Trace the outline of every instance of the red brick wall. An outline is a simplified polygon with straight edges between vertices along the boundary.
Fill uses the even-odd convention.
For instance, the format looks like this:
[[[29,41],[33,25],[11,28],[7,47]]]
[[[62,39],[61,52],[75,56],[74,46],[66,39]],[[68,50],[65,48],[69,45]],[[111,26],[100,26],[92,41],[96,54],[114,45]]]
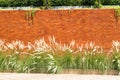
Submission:
[[[27,12],[29,11],[0,11],[0,38],[2,39],[6,39],[7,41],[16,40],[18,39],[26,42],[30,41],[31,42],[42,37],[48,38],[46,37],[50,36],[55,36],[56,40],[59,41],[67,43],[73,39],[77,41],[75,42],[81,43],[85,43],[88,41],[94,41],[96,44],[101,45],[107,48],[110,47],[111,47],[112,40],[120,40],[120,21],[116,22],[115,14],[115,10],[111,9],[83,9],[79,10],[42,10],[36,11],[34,16],[33,23],[34,24],[29,25],[26,16],[27,18]]]

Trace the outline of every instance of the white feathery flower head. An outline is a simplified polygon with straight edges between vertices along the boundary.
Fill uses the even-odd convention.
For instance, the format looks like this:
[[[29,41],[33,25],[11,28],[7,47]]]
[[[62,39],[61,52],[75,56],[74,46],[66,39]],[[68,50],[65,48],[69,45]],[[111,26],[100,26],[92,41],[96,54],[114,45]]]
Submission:
[[[7,46],[9,49],[14,49],[15,47],[12,43],[8,43]]]
[[[82,45],[78,47],[79,51],[82,52],[83,50],[83,43]]]
[[[118,41],[113,41],[112,43],[113,49],[115,49],[118,53],[120,50],[119,51],[120,48],[120,42]]]
[[[70,47],[74,47],[75,45],[75,40],[72,40],[70,43]]]
[[[91,49],[93,49],[95,45],[95,43],[91,42],[90,41],[89,45]]]

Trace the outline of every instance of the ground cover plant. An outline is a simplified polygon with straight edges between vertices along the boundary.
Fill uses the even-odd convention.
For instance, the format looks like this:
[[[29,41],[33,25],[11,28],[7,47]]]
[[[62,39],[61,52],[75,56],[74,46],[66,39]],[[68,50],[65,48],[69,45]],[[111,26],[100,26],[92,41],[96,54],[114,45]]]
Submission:
[[[5,40],[0,40],[0,71],[3,72],[9,72],[28,73],[59,73],[70,72],[70,70],[77,71],[78,74],[85,71],[94,70],[101,74],[102,74],[106,71],[111,72],[109,71],[114,71],[119,72],[120,70],[120,42],[118,41],[113,41],[112,46],[112,47],[109,51],[105,51],[102,47],[98,46],[96,46],[94,42],[87,42],[86,44],[82,44],[78,46],[78,44],[73,40],[68,44],[64,44],[57,42],[56,41],[54,37],[50,37],[48,40],[48,42],[45,42],[44,38],[37,40],[33,43],[28,42],[27,46],[26,44],[25,46],[24,42],[17,40],[10,43],[5,42]]]

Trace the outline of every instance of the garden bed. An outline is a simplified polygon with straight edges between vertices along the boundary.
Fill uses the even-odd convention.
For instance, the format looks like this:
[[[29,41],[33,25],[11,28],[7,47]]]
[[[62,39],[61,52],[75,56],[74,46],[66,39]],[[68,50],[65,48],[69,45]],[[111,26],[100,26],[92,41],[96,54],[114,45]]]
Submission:
[[[106,51],[101,47],[92,42],[82,45],[78,46],[78,44],[74,42],[76,41],[71,41],[70,44],[63,44],[56,42],[55,38],[54,37],[49,39],[49,43],[46,43],[44,39],[36,40],[34,44],[30,43],[30,42],[26,45],[21,41],[14,41],[11,43],[6,43],[5,41],[1,40],[0,43],[0,72],[20,73],[45,73],[64,74],[97,74],[114,75],[118,75],[120,70],[120,42],[116,41],[113,41],[112,45],[113,47],[108,51]]]

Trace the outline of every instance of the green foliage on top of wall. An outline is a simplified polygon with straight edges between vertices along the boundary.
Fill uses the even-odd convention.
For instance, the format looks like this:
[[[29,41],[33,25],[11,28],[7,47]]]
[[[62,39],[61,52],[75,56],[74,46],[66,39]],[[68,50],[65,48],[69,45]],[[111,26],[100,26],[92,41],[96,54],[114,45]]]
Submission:
[[[97,0],[94,2],[94,8],[102,8],[102,4],[101,4],[100,0],[99,1]]]
[[[115,10],[115,17],[117,22],[118,22],[120,15],[120,8],[116,9]]]
[[[119,8],[115,10],[117,18],[118,17],[120,17],[120,8]]]
[[[54,6],[78,6],[82,5],[82,0],[51,0],[51,5]]]
[[[36,7],[41,6],[47,5],[45,4],[47,0],[0,0],[0,6],[3,7],[10,7],[25,6],[38,6]],[[48,5],[51,6],[73,6],[88,5],[94,5],[94,3],[96,0],[48,0]],[[101,4],[106,5],[120,5],[120,0],[99,0],[97,1],[101,1]]]

